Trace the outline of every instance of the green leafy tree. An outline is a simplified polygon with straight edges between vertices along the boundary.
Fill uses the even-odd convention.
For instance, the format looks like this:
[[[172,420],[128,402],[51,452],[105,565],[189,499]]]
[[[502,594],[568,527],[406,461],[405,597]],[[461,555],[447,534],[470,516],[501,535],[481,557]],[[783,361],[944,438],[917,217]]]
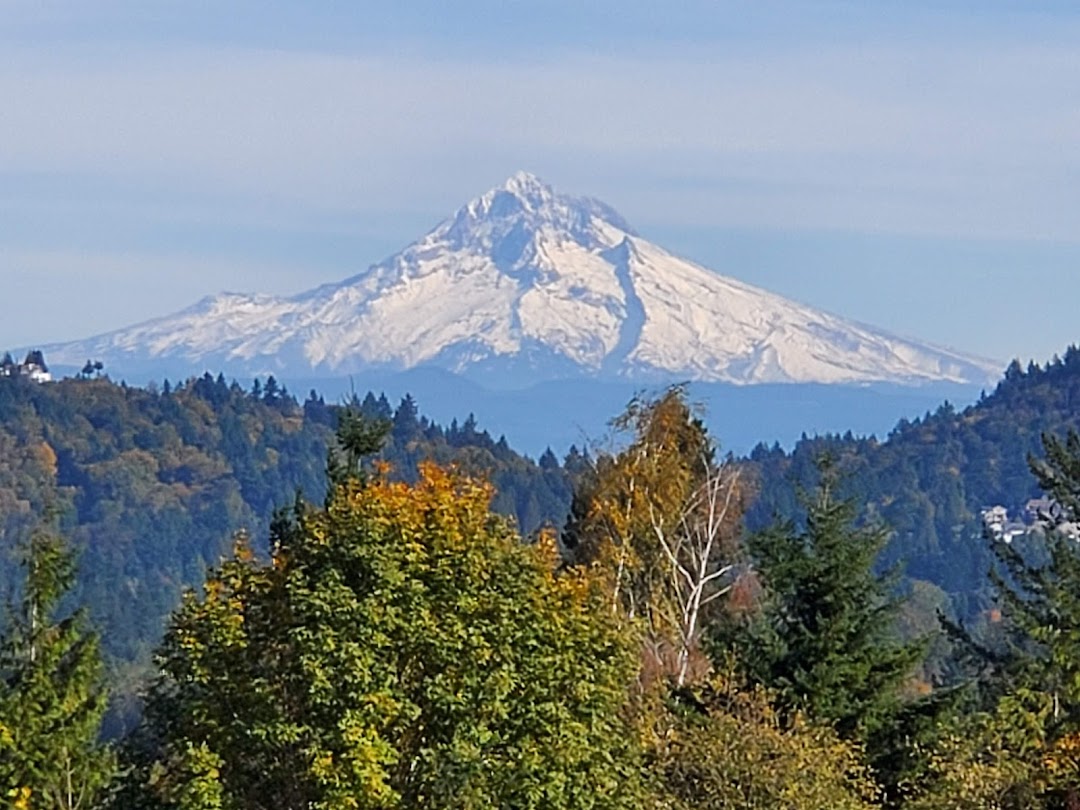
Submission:
[[[107,704],[97,637],[87,630],[82,612],[58,619],[58,604],[73,582],[74,560],[65,540],[45,525],[34,531],[25,546],[23,562],[25,576],[20,603],[12,612],[0,650],[0,785],[14,805],[22,801],[26,807],[72,810],[92,808],[115,773],[113,753],[99,742],[101,723]]]
[[[815,723],[798,713],[785,717],[772,704],[763,689],[739,689],[730,677],[714,677],[709,683],[694,689],[692,698],[674,701],[657,717],[665,732],[659,738],[652,767],[659,781],[665,806],[681,810],[722,810],[733,807],[742,810],[860,810],[877,806],[878,791],[857,744],[842,740],[828,724]]]
[[[1053,700],[1048,693],[1021,689],[1014,693],[1004,695],[992,710],[956,717],[929,751],[929,763],[923,778],[907,786],[908,799],[903,806],[912,810],[1073,810],[1078,806],[1077,787],[1080,778],[1080,733],[1061,733],[1055,729]]]
[[[427,464],[416,485],[353,477],[340,482],[324,510],[301,510],[295,525],[279,525],[271,564],[259,564],[241,543],[238,555],[211,575],[201,598],[189,593],[159,653],[163,676],[149,701],[145,732],[149,754],[134,774],[137,785],[124,796],[124,807],[218,806],[232,808],[597,808],[638,806],[636,747],[622,714],[635,663],[632,644],[612,619],[593,580],[581,572],[559,574],[551,540],[528,546],[488,508],[490,486]]]
[[[317,396],[302,406],[282,389],[272,405],[245,392],[238,384],[210,374],[161,387],[163,393],[100,379],[67,379],[48,386],[24,385],[0,377],[0,549],[10,550],[51,488],[59,486],[69,507],[64,526],[80,552],[78,576],[69,599],[87,607],[93,626],[99,630],[114,697],[104,726],[111,736],[121,735],[137,722],[139,695],[152,668],[152,655],[185,588],[201,585],[207,568],[229,553],[230,532],[244,527],[254,538],[261,554],[275,507],[291,502],[298,489],[310,501],[322,504],[327,496],[326,460],[342,408],[325,405]],[[406,444],[387,443],[379,456],[393,466],[393,475],[415,480],[417,460],[430,458],[442,464],[461,463],[466,471],[488,474],[500,492],[492,508],[516,516],[525,533],[566,515],[571,485],[560,469],[545,471],[518,453],[504,453],[483,430],[452,443],[446,431],[429,426]],[[361,397],[357,407],[373,422],[390,418],[394,412],[385,398]],[[0,592],[16,587],[21,576],[11,554],[0,554]],[[348,469],[349,451],[343,445],[335,458]]]

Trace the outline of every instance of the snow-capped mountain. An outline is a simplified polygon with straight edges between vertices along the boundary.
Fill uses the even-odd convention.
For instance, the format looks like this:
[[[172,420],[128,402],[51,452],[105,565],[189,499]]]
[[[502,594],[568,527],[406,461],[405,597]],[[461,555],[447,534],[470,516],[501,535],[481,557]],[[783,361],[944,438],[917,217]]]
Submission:
[[[998,364],[898,337],[782,298],[675,256],[638,235],[614,210],[596,200],[564,196],[524,171],[472,201],[400,253],[351,278],[290,297],[225,293],[209,297],[178,313],[79,342],[44,347],[51,363],[80,365],[88,358],[101,359],[115,375],[166,367],[300,378],[432,365],[505,384],[580,375],[648,381],[680,379],[742,383],[779,382],[983,382],[997,377]]]

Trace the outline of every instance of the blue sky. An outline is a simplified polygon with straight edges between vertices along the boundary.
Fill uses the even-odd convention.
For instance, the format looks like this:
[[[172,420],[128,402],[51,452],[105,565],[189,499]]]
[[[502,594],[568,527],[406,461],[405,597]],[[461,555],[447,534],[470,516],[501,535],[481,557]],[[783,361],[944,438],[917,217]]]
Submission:
[[[727,274],[877,326],[992,357],[1046,359],[1080,337],[1074,322],[1080,284],[1080,9],[1074,2],[733,2],[697,0],[667,4],[578,0],[347,3],[71,2],[0,0],[0,277],[9,305],[0,321],[0,348],[82,337],[169,312],[222,289],[291,293],[345,277],[403,246],[469,198],[525,167],[563,190],[600,197],[622,212],[645,237]]]

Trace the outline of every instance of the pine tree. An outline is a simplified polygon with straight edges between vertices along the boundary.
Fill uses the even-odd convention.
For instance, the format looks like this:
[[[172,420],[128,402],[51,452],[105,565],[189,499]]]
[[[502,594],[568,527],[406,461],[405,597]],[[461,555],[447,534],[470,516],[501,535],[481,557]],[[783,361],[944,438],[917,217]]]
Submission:
[[[1006,640],[996,648],[976,647],[986,666],[986,686],[992,700],[1021,691],[1043,694],[1052,705],[1048,733],[1054,737],[1055,729],[1080,731],[1080,546],[1077,542],[1077,529],[1080,518],[1080,435],[1071,430],[1064,439],[1047,434],[1042,436],[1045,458],[1029,458],[1029,465],[1050,503],[1049,513],[1040,516],[1041,531],[1010,543],[990,538],[997,566],[991,573],[1002,615],[1001,635]]]
[[[414,439],[420,430],[418,409],[415,401],[411,395],[407,393],[402,399],[392,418],[392,436],[397,443],[406,443]]]
[[[336,434],[336,448],[331,448],[328,452],[327,465],[327,478],[332,488],[350,479],[357,479],[362,483],[366,480],[367,472],[362,465],[365,459],[379,452],[388,438],[392,427],[390,420],[367,416],[362,410],[350,407],[341,410],[338,414],[338,422]]]
[[[63,538],[46,526],[33,532],[24,549],[25,580],[20,604],[12,612],[0,651],[0,783],[9,798],[26,800],[28,806],[66,810],[90,807],[115,773],[113,752],[97,741],[107,702],[97,636],[87,630],[82,611],[58,620],[58,604],[74,580],[74,559]]]
[[[987,750],[1006,751],[1012,762],[1023,762],[1027,769],[1013,780],[1012,791],[1030,794],[1029,807],[1080,807],[1080,637],[1080,434],[1070,429],[1064,439],[1043,434],[1044,459],[1029,458],[1030,468],[1052,504],[1049,514],[1041,516],[1043,533],[1011,543],[992,541],[999,567],[991,575],[997,590],[1007,642],[1005,650],[990,651],[992,678],[988,690],[997,703],[984,722],[987,731],[979,737],[973,758],[985,760]]]
[[[906,710],[900,689],[924,653],[924,643],[901,643],[896,636],[895,622],[900,604],[892,594],[891,578],[875,575],[874,564],[887,536],[881,527],[857,525],[854,503],[835,497],[836,476],[827,461],[821,466],[821,482],[809,502],[805,528],[799,529],[789,520],[751,537],[748,546],[764,594],[759,611],[746,614],[717,633],[715,649],[718,656],[732,655],[749,680],[773,690],[782,705],[833,725],[842,737],[866,743],[874,760],[893,755],[890,736],[896,732]]]

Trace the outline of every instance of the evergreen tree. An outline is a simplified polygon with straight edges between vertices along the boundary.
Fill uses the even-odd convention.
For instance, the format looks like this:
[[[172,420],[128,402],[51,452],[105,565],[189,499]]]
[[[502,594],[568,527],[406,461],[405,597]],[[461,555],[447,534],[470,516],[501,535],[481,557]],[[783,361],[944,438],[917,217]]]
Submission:
[[[398,407],[394,412],[392,420],[392,434],[395,441],[404,444],[415,438],[419,430],[419,418],[417,405],[411,394],[406,394],[402,399]]]
[[[389,418],[389,414],[381,414],[380,411],[378,401],[373,392],[368,391],[360,404],[359,409],[364,416],[374,419],[380,417],[385,418]]]
[[[82,612],[58,619],[58,604],[75,577],[73,557],[64,540],[47,526],[34,531],[23,550],[25,578],[19,605],[13,609],[0,650],[0,786],[13,805],[22,800],[27,807],[73,810],[95,806],[96,799],[115,774],[113,752],[99,744],[98,737],[107,703],[97,637],[86,629]]]
[[[282,389],[279,385],[273,374],[268,376],[263,392],[262,398],[265,403],[269,405],[276,405],[283,393]]]
[[[311,423],[326,427],[332,427],[334,423],[334,414],[332,409],[326,405],[325,400],[312,389],[307,400],[303,404],[303,410],[304,420]]]
[[[1071,428],[1063,439],[1050,433],[1043,434],[1042,439],[1045,458],[1041,459],[1029,457],[1029,464],[1042,490],[1052,498],[1057,507],[1053,514],[1043,517],[1054,522],[1051,526],[1056,527],[1080,521],[1080,433]],[[1079,351],[1066,357],[1080,356]]]
[[[1042,532],[1011,543],[991,539],[999,567],[991,574],[998,593],[1007,644],[1005,650],[986,650],[992,676],[987,691],[997,700],[991,711],[979,716],[971,728],[963,728],[965,745],[948,757],[940,778],[947,789],[956,780],[956,773],[996,759],[1008,765],[999,777],[1015,800],[1012,806],[1064,808],[1080,807],[1080,544],[1080,434],[1070,429],[1063,439],[1047,433],[1042,436],[1045,458],[1029,457],[1030,468],[1052,504],[1047,514],[1040,516]]]
[[[339,410],[336,434],[336,448],[332,448],[328,451],[327,474],[331,487],[339,485],[350,479],[355,478],[363,482],[367,474],[362,465],[364,459],[379,452],[389,436],[392,426],[389,420],[370,417],[362,411],[352,407]]]
[[[545,471],[557,471],[559,468],[559,464],[557,458],[549,446],[545,450],[541,455],[537,463],[540,468]]]
[[[833,725],[844,738],[865,742],[878,767],[896,766],[895,735],[900,732],[907,712],[900,689],[924,654],[923,643],[900,643],[895,630],[899,604],[889,579],[875,575],[874,564],[887,535],[879,526],[857,526],[854,503],[835,497],[835,474],[826,461],[821,468],[821,482],[809,502],[805,529],[787,520],[751,537],[748,546],[764,594],[758,612],[751,611],[717,632],[716,652],[721,657],[731,654],[750,681],[774,691],[782,705]]]

